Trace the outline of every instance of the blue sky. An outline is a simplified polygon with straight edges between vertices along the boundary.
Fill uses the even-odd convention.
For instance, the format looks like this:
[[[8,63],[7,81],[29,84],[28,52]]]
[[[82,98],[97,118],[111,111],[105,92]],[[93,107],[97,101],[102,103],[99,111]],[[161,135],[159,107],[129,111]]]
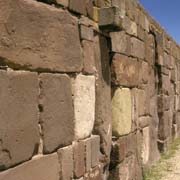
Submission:
[[[180,0],[143,0],[139,0],[139,1],[143,6],[156,21],[160,23],[163,28],[168,32],[168,34],[172,36],[180,46]]]

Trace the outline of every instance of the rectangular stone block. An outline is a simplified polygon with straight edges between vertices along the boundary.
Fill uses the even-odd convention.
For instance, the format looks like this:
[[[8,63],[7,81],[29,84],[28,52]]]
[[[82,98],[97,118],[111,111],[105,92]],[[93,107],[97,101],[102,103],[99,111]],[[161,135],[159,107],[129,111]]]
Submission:
[[[85,145],[84,141],[79,141],[81,142],[73,142],[73,151],[74,167],[74,174],[75,178],[79,178],[84,175],[85,171]]]
[[[1,61],[10,66],[16,69],[35,69],[40,71],[45,70],[64,72],[77,72],[81,71],[82,67],[82,58],[80,49],[80,45],[78,24],[78,20],[70,15],[67,11],[60,9],[41,3],[35,1],[19,0],[14,1],[8,0],[6,1],[1,1],[0,8],[0,12],[3,14],[0,14],[4,19],[0,18],[0,47]],[[4,9],[7,12],[4,15]]]
[[[92,28],[82,25],[80,27],[80,31],[81,39],[90,40],[88,41],[93,41],[94,36],[94,32]]]
[[[74,105],[75,121],[74,123],[75,129],[74,128],[75,133],[75,138],[78,139],[83,139],[89,137],[92,132],[94,126],[95,114],[95,77],[93,76],[89,76],[81,75],[81,74],[77,76],[73,82]]]
[[[60,179],[63,180],[71,180],[73,176],[73,169],[74,171],[73,164],[74,166],[73,157],[73,150],[72,146],[69,146],[59,149],[57,153],[58,153],[59,160],[60,166]]]
[[[107,39],[103,36],[97,35],[95,38],[94,48],[95,50],[95,60],[97,72],[96,77],[96,92],[95,113],[95,118],[94,133],[100,135],[101,139],[101,151],[107,156],[105,157],[110,157],[111,145],[111,140],[112,134],[111,136],[112,130],[112,126],[111,119],[112,121],[111,104],[111,81],[109,61],[110,59]]]
[[[115,90],[112,100],[112,131],[114,136],[120,136],[128,134],[131,132],[132,118],[132,109],[131,94],[130,90],[126,88],[122,88],[122,89],[119,88]]]
[[[16,71],[0,71],[0,99],[1,103],[0,108],[0,171],[9,167],[30,159],[33,155],[37,153],[40,140],[38,125],[39,116],[38,107],[38,102],[39,88],[38,77],[37,73],[30,72]]]
[[[131,40],[131,55],[135,57],[137,57],[141,59],[144,59],[145,57],[145,47],[144,42],[141,41],[136,38],[132,37]]]
[[[87,138],[89,139],[84,140],[85,146],[85,160],[86,168],[86,172],[90,171],[92,162],[92,154],[91,141],[92,141],[91,138]]]
[[[99,11],[99,27],[102,29],[106,29],[106,30],[110,29],[109,30],[113,28],[120,29],[122,25],[122,20],[120,16],[120,9],[118,7],[114,6],[110,7],[101,8]]]
[[[166,112],[161,113],[159,117],[159,122],[158,135],[159,139],[164,141],[165,140],[169,137],[170,137],[171,134],[170,134],[172,126],[171,122],[172,120],[170,118],[170,112],[168,111],[164,111]]]
[[[94,45],[93,42],[90,42],[86,40],[84,40],[82,41],[83,51],[83,61],[84,63],[83,72],[87,74],[94,74],[96,72],[95,63]]]
[[[149,127],[145,127],[142,132],[143,132],[143,136],[142,151],[142,160],[144,165],[148,163],[149,159],[150,145],[150,140]]]
[[[49,155],[40,157],[24,163],[16,167],[0,173],[0,180],[59,180],[59,168],[58,157],[56,153]],[[30,134],[32,135],[31,132]]]
[[[111,32],[110,35],[111,39],[112,51],[115,52],[124,54],[129,55],[130,53],[130,45],[129,47],[130,41],[130,36],[129,36],[123,31],[119,31],[121,32]]]
[[[86,8],[87,4],[88,1],[86,0],[69,0],[69,9],[77,13],[82,14],[86,16],[87,14]]]
[[[112,82],[117,85],[121,85],[123,86],[130,87],[137,86],[139,83],[139,64],[137,60],[137,59],[126,57],[128,56],[117,54],[115,54],[113,58],[111,67],[112,77]]]
[[[125,16],[122,21],[122,28],[129,34],[133,36],[137,36],[137,24],[133,21],[132,21],[126,16]]]
[[[92,136],[91,141],[91,159],[92,157],[91,162],[91,167],[94,167],[98,165],[99,163],[100,149],[100,137],[98,136],[94,136],[96,135]]]
[[[69,0],[55,0],[58,5],[63,5],[61,6],[68,7],[69,5]]]
[[[41,106],[40,121],[42,126],[43,132],[44,149],[44,153],[48,153],[52,152],[56,149],[61,146],[65,146],[71,144],[74,139],[74,114],[72,98],[71,83],[71,82],[70,78],[66,75],[43,73],[39,76],[41,89],[40,96],[40,108]]]

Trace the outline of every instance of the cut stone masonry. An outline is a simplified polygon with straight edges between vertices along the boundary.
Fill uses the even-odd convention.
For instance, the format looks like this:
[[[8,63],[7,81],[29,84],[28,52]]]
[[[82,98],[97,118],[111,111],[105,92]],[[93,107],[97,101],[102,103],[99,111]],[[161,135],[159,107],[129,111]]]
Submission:
[[[150,17],[136,0],[5,0],[0,0],[0,116],[0,180],[121,180],[142,180],[144,171],[152,166],[159,158],[161,153],[166,151],[172,141],[180,136],[180,50],[177,44],[160,26],[157,22]]]

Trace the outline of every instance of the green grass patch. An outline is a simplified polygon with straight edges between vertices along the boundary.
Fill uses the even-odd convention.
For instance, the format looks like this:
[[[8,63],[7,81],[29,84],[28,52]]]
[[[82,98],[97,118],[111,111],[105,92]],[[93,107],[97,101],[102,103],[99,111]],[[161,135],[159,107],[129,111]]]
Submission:
[[[172,167],[173,169],[171,162],[169,161],[168,160],[175,156],[176,152],[180,147],[180,138],[177,138],[177,139],[173,141],[173,142],[170,146],[169,150],[165,153],[164,152],[161,156],[161,159],[147,171],[144,174],[143,180],[160,180],[167,172],[171,172],[173,170]]]

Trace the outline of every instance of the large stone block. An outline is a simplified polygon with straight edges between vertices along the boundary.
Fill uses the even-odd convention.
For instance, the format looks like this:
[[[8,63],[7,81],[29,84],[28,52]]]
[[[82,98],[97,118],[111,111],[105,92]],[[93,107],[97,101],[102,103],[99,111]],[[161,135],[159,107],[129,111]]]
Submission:
[[[139,82],[139,63],[136,59],[127,57],[128,56],[117,54],[115,54],[112,61],[112,67],[111,65],[112,73],[112,82],[116,84],[116,85],[120,85],[124,86],[129,87],[137,86]]]
[[[62,148],[58,150],[58,154],[60,166],[61,170],[60,168],[60,179],[63,180],[71,180],[73,176],[73,169],[74,171],[73,162],[74,164],[73,159],[73,150],[72,146],[69,146]]]
[[[3,14],[0,14],[3,18],[0,18],[0,52],[1,60],[14,68],[23,68],[32,69],[57,71],[66,72],[79,72],[82,68],[82,60],[80,48],[80,44],[78,26],[78,21],[74,18],[66,11],[41,3],[35,1],[21,0],[14,1],[10,0],[5,1],[0,1],[0,12]]]
[[[111,149],[111,135],[112,131],[111,114],[111,83],[109,61],[110,60],[109,55],[109,51],[107,41],[105,37],[101,36],[96,36],[95,39],[95,46],[94,44],[95,52],[95,60],[97,72],[96,81],[96,101],[95,108],[96,106],[95,112],[96,110],[95,117],[94,134],[96,134],[100,135],[101,143],[101,152],[107,156],[108,157],[109,157]]]
[[[131,40],[131,55],[135,57],[137,57],[141,59],[144,59],[145,57],[145,47],[144,42],[141,41],[136,38],[132,37]]]
[[[19,72],[11,71],[6,72],[4,71],[0,71],[0,102],[1,100],[0,109],[0,170],[5,169],[8,167],[30,159],[37,152],[38,146],[40,140],[38,126],[38,96],[39,92],[38,75],[35,73],[17,71]]]
[[[82,139],[87,137],[90,136],[94,126],[95,114],[95,77],[93,76],[87,76],[79,74],[75,79],[73,83],[74,103],[75,123],[74,121],[75,129],[75,138],[78,139]]]
[[[86,9],[87,3],[89,1],[85,0],[69,0],[69,9],[75,12],[80,14],[87,15],[87,13]]]
[[[40,157],[24,163],[16,167],[0,173],[0,180],[59,180],[59,168],[58,157],[56,153],[49,155]],[[31,132],[30,134],[32,135]]]
[[[86,40],[84,40],[82,41],[83,51],[83,58],[84,66],[83,71],[88,74],[92,74],[95,73],[96,70],[95,65],[95,59],[94,50],[94,46],[93,42],[90,42]]]
[[[118,88],[115,92],[112,99],[112,127],[113,135],[118,136],[124,135],[129,133],[131,132],[132,116],[132,112],[131,107],[132,109],[131,98],[131,94],[129,89],[125,88],[122,89]]]
[[[40,87],[41,85],[40,102],[41,110],[40,117],[40,121],[42,126],[43,132],[44,147],[44,151],[45,153],[49,153],[61,146],[70,145],[74,138],[74,117],[72,97],[71,87],[71,83],[70,78],[66,75],[52,74],[44,73],[40,75]]]
[[[117,28],[115,29],[120,29],[122,25],[122,20],[120,16],[120,9],[118,7],[114,6],[110,7],[101,8],[99,11],[99,24],[100,28],[108,30],[114,29]]]
[[[130,45],[129,47],[130,41],[130,36],[129,36],[123,31],[119,31],[121,32],[111,32],[110,34],[112,46],[112,51],[115,52],[124,54],[129,55],[130,53]]]

